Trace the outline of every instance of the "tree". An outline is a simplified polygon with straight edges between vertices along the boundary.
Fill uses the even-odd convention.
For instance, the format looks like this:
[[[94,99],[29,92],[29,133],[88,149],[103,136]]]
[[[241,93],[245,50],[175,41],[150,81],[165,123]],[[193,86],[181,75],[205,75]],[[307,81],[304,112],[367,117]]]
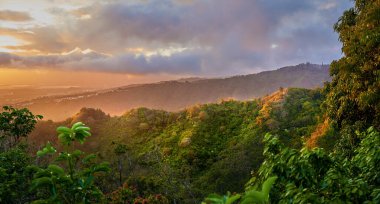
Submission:
[[[371,126],[380,129],[380,31],[380,0],[356,0],[354,8],[348,9],[334,26],[335,31],[339,33],[339,38],[343,45],[342,50],[344,57],[332,63],[330,72],[332,77],[332,82],[326,86],[328,97],[326,103],[329,117],[335,121],[339,128],[354,126],[353,128],[363,130]],[[355,144],[360,142],[356,140]]]
[[[380,203],[380,165],[380,153],[379,149],[380,143],[380,133],[371,127],[367,130],[357,134],[362,139],[358,146],[354,151],[352,158],[348,158],[340,154],[327,154],[323,149],[317,148],[311,150],[304,148],[301,150],[291,149],[286,147],[280,143],[279,138],[267,134],[264,139],[265,146],[264,151],[266,158],[258,172],[257,177],[253,177],[247,186],[258,186],[259,184],[272,176],[276,176],[278,178],[270,194],[270,200],[274,203]]]
[[[25,108],[21,109],[17,109],[10,106],[3,106],[3,112],[0,113],[0,151],[6,151],[12,148],[18,144],[22,138],[27,136],[34,128],[37,120],[42,119],[42,115],[33,115],[29,110]]]
[[[3,106],[3,112],[0,112],[0,203],[24,203],[28,202],[34,198],[33,194],[27,192],[28,190],[33,172],[28,171],[27,166],[31,164],[31,157],[27,154],[25,145],[19,145],[21,139],[27,136],[34,128],[37,121],[43,117],[39,115],[33,115],[28,109],[17,109],[10,106]]]
[[[17,147],[9,150],[5,152],[0,153],[0,203],[6,203],[10,204],[15,203],[28,203],[36,197],[32,193],[28,191],[33,173],[32,171],[28,171],[28,167],[31,163],[31,158],[22,147]]]
[[[118,168],[119,178],[119,182],[120,188],[123,184],[123,180],[122,175],[124,169],[123,168],[123,164],[124,156],[127,152],[127,146],[125,144],[117,143],[113,142],[116,146],[114,150],[114,153],[117,155],[118,159]]]

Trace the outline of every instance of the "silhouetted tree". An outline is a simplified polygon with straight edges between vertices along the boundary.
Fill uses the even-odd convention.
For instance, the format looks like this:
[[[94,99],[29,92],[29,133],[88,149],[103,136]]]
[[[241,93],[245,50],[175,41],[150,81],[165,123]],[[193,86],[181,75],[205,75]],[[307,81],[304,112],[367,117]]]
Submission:
[[[34,128],[37,120],[42,119],[42,115],[33,115],[29,110],[25,108],[21,109],[17,109],[10,106],[3,106],[3,112],[0,113],[0,151],[6,151],[17,145],[22,137],[26,137]]]

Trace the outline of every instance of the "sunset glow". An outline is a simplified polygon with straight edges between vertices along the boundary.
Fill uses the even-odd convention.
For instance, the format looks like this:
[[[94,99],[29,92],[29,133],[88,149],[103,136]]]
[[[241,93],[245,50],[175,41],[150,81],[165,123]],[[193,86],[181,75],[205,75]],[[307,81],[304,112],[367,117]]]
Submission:
[[[175,76],[165,74],[157,75],[139,75],[101,72],[93,72],[85,71],[69,72],[65,70],[37,69],[30,70],[14,69],[0,69],[0,87],[17,85],[54,86],[66,86],[102,89],[121,86],[129,84],[136,84],[158,82],[164,80],[176,79]]]
[[[17,84],[21,83],[44,84],[69,84],[74,83],[79,86],[106,87],[180,78],[191,76],[200,77],[220,77],[241,74],[254,73],[287,65],[307,62],[318,63],[328,63],[340,57],[340,44],[332,28],[341,12],[352,4],[336,0],[298,1],[248,1],[244,0],[232,1],[205,1],[163,0],[100,1],[86,0],[82,1],[44,0],[27,1],[15,0],[1,0],[0,21],[0,52],[1,84]],[[81,77],[96,79],[97,83],[75,82]],[[53,80],[58,75],[61,80]]]

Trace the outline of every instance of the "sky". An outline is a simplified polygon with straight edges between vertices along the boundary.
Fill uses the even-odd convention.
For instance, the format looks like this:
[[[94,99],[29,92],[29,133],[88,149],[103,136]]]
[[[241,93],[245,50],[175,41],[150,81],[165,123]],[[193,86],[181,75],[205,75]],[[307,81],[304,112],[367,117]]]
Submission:
[[[28,0],[0,0],[0,85],[30,84],[35,85],[66,85],[103,88],[139,83],[145,83],[189,77],[224,77],[234,75],[248,74],[308,62],[319,64],[326,64],[341,57],[341,44],[338,40],[338,36],[333,30],[333,25],[347,8],[352,6],[352,1],[346,0],[123,0]]]

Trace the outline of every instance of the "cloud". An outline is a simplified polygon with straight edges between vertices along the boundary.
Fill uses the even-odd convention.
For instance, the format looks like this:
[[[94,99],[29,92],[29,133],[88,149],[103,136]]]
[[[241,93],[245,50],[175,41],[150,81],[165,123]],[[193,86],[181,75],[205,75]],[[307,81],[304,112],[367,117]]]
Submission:
[[[11,21],[20,22],[33,20],[33,19],[27,12],[23,12],[7,10],[0,10],[0,20],[9,21]]]
[[[75,70],[90,70],[95,71],[118,72],[136,74],[159,73],[183,74],[194,73],[200,73],[201,65],[199,53],[192,51],[183,51],[167,56],[160,54],[155,54],[150,56],[129,54],[124,54],[113,56],[96,52],[92,50],[82,50],[78,47],[67,53],[44,55],[28,56],[21,56],[14,54],[0,52],[0,68],[39,68]]]
[[[82,51],[79,47],[67,53],[57,54],[44,55],[26,56],[21,56],[14,54],[0,52],[0,64],[1,68],[48,68],[59,67],[69,62],[86,60],[89,59],[95,59],[104,58],[108,56],[106,55],[87,50]]]
[[[95,3],[91,5],[70,10],[57,8],[51,9],[59,20],[55,25],[37,26],[26,29],[4,29],[0,31],[27,42],[25,45],[7,46],[8,49],[23,50],[37,50],[48,57],[46,62],[61,62],[52,67],[79,69],[141,73],[189,73],[207,75],[222,75],[241,74],[298,63],[309,61],[315,63],[329,62],[340,57],[339,43],[332,27],[344,10],[353,3],[336,0],[317,0],[313,1],[295,0],[236,0],[232,1],[228,0],[147,0],[143,1],[111,1],[107,3]],[[109,53],[113,57],[95,58],[85,58],[78,60],[61,60],[62,56],[50,57],[46,53],[63,53],[74,47],[90,48],[100,53]],[[152,50],[166,49],[170,47],[182,47],[190,49],[167,56],[159,54],[149,57],[128,52],[135,49]],[[43,61],[41,57],[29,58],[18,56],[22,59],[17,62],[26,65],[34,64],[30,60]]]

